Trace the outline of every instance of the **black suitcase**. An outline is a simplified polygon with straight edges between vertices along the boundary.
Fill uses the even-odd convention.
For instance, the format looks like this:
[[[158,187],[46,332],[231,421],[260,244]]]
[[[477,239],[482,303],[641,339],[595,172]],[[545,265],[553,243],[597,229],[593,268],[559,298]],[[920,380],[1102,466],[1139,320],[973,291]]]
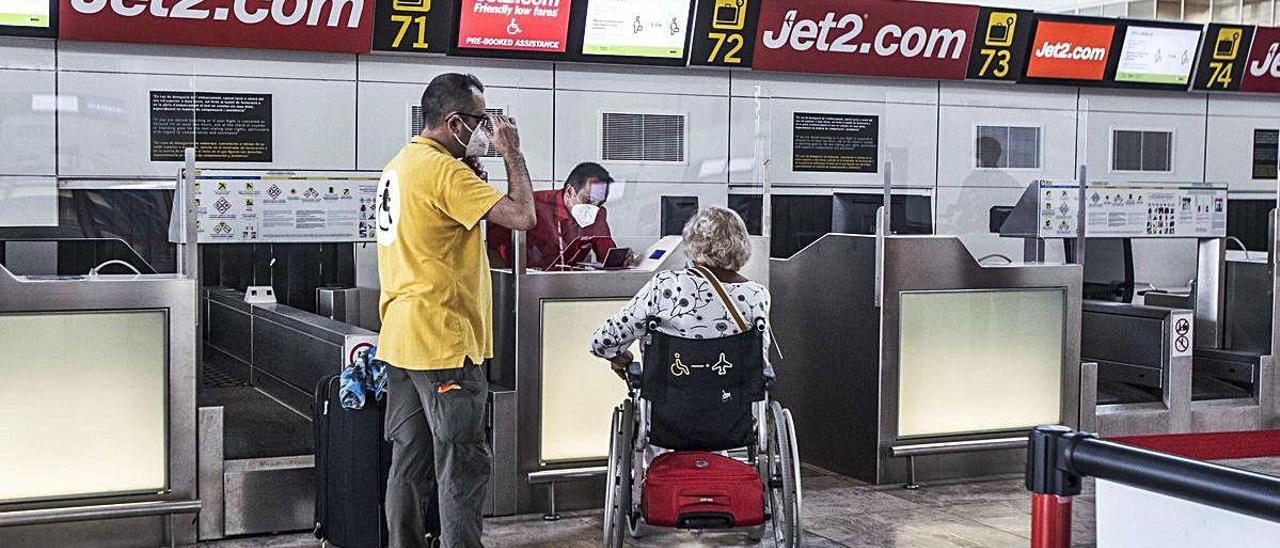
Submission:
[[[315,536],[341,548],[378,548],[388,545],[384,506],[388,473],[391,461],[391,444],[384,440],[384,402],[368,396],[366,407],[360,410],[344,409],[339,399],[340,375],[323,378],[317,386],[312,410],[316,452],[315,459],[316,487]]]

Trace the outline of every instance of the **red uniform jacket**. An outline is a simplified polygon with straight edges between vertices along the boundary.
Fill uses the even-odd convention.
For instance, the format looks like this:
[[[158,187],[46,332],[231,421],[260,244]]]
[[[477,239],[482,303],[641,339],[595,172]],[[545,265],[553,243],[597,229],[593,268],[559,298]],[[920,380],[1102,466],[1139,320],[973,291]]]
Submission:
[[[567,245],[581,237],[598,237],[594,242],[594,251],[597,261],[602,261],[608,252],[616,246],[609,228],[606,208],[601,207],[595,221],[585,228],[579,227],[564,203],[564,189],[537,191],[533,192],[537,222],[535,228],[526,234],[527,266],[533,268],[544,268],[553,263]],[[488,224],[488,245],[508,266],[513,264],[512,241],[510,229],[494,224]]]

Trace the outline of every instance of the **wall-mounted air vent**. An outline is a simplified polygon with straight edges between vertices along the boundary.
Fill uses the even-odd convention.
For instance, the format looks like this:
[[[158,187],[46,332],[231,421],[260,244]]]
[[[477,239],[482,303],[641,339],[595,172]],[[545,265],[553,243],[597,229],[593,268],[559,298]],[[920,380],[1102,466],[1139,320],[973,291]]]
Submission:
[[[1173,131],[1129,130],[1114,129],[1112,135],[1112,151],[1111,164],[1113,172],[1148,172],[1165,173],[1172,172],[1173,164]]]
[[[601,147],[601,157],[602,161],[631,162],[684,163],[686,156],[685,116],[677,114],[655,114],[604,112],[602,116]]]
[[[976,128],[975,151],[975,167],[982,169],[1041,169],[1041,127],[994,126],[980,125]]]

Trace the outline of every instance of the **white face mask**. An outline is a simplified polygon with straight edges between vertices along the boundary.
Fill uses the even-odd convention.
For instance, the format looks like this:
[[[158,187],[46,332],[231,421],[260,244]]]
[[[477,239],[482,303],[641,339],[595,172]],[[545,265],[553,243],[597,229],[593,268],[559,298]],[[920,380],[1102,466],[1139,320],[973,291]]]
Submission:
[[[464,122],[462,122],[465,127],[472,131],[471,136],[468,142],[464,144],[455,132],[454,136],[456,141],[466,149],[464,155],[468,157],[475,156],[482,156],[487,152],[490,142],[488,134],[479,124],[474,130]]]
[[[571,209],[571,213],[578,225],[582,228],[586,228],[594,223],[599,213],[599,206],[592,204],[576,204]]]

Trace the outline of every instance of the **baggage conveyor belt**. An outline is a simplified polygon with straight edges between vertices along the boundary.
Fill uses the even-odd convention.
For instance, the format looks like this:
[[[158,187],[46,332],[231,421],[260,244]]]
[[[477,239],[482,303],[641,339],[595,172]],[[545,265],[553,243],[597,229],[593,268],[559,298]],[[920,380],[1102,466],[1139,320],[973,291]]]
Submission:
[[[219,371],[215,360],[206,362],[198,402],[200,407],[223,406],[223,425],[224,431],[223,452],[226,460],[281,457],[314,454],[314,442],[311,421],[288,408],[246,383],[234,385],[207,382],[211,370]],[[216,351],[206,349],[206,356],[216,355]]]
[[[310,420],[249,384],[238,370],[244,365],[207,345],[197,400],[200,410],[200,488],[206,507],[200,518],[201,540],[242,535],[312,530],[314,518],[314,438]]]

